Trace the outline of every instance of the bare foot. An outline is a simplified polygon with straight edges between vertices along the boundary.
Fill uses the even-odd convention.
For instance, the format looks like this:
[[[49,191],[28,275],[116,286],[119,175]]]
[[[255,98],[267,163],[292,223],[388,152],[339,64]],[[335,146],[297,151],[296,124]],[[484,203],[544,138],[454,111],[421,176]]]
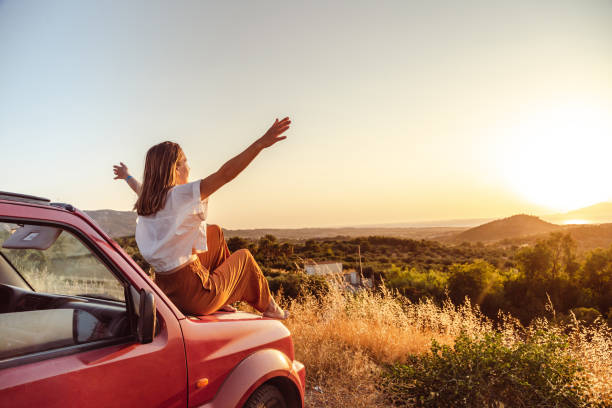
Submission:
[[[276,302],[272,299],[266,311],[264,311],[263,316],[280,320],[284,320],[288,318],[289,316],[289,312],[280,308]]]
[[[223,306],[219,309],[219,311],[232,312],[237,312],[237,309],[229,304],[227,304]]]

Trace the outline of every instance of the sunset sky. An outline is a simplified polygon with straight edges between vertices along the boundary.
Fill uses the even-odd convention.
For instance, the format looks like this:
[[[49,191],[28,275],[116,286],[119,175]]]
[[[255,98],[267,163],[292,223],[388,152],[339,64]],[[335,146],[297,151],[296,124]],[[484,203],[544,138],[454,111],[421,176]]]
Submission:
[[[122,160],[140,180],[147,148],[166,139],[180,143],[188,156],[192,181],[207,176],[265,132],[276,117],[290,116],[294,122],[286,140],[263,152],[243,174],[211,197],[208,220],[228,228],[337,226],[554,213],[612,200],[612,1],[309,1],[42,1],[0,0],[0,145],[3,161],[0,190],[38,195],[73,204],[82,209],[130,209],[136,198],[124,182],[113,180],[112,165]]]

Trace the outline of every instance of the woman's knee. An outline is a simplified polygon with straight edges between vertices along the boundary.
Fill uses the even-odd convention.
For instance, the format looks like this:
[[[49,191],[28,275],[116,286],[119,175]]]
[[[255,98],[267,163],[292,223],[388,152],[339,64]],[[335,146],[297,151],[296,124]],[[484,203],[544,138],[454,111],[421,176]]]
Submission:
[[[207,235],[220,237],[218,238],[223,239],[223,232],[221,227],[215,224],[208,224],[207,227]]]
[[[206,235],[210,237],[214,237],[218,239],[219,243],[225,241],[225,237],[223,235],[223,229],[219,226],[215,224],[210,224],[206,225]]]
[[[246,263],[257,267],[257,263],[251,252],[247,249],[242,248],[234,252],[234,254],[235,254],[241,258]]]

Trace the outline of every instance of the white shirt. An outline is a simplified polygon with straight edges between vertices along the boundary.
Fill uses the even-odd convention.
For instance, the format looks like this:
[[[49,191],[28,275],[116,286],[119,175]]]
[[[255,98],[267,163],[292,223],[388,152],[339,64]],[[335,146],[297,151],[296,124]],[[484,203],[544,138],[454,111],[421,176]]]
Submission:
[[[135,237],[139,250],[146,261],[154,268],[156,273],[164,273],[189,262],[196,256],[192,252],[202,252],[207,250],[206,232],[206,225],[204,221],[207,215],[208,199],[201,201],[200,196],[200,180],[194,182],[175,186],[169,190],[164,208],[153,215],[145,216],[138,216]]]

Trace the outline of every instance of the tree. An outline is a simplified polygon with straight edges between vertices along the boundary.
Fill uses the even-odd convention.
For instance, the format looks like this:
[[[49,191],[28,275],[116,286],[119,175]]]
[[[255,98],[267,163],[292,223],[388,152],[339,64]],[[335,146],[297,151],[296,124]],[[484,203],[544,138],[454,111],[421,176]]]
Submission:
[[[515,308],[512,312],[522,316],[521,320],[525,321],[525,315],[533,317],[544,312],[546,301],[549,296],[556,311],[565,312],[571,308],[578,306],[583,291],[576,283],[576,279],[579,269],[575,254],[576,244],[570,234],[552,233],[547,239],[538,241],[534,246],[521,249],[516,256],[517,262],[522,274],[505,288],[505,297]],[[524,312],[529,308],[529,313]]]
[[[550,233],[549,238],[544,242],[550,250],[551,256],[551,278],[556,279],[560,277],[564,274],[564,277],[573,277],[580,266],[575,260],[575,255],[576,243],[573,239],[570,234],[564,234],[560,232]]]
[[[227,243],[228,247],[230,251],[230,252],[234,252],[240,249],[247,248],[248,244],[247,240],[244,239],[239,237],[233,237],[229,239],[228,238]]]
[[[527,279],[543,281],[574,277],[579,268],[575,254],[576,244],[570,234],[558,233],[551,233],[548,239],[544,240],[540,240],[532,247],[528,247],[521,250],[517,253],[517,259],[519,264]]]
[[[283,243],[280,248],[282,253],[286,256],[288,257],[294,254],[294,245],[287,243]]]
[[[503,278],[498,272],[495,267],[483,260],[477,260],[471,264],[459,265],[452,265],[451,272],[448,282],[449,296],[455,304],[459,304],[463,302],[466,296],[475,304],[480,306],[486,314],[495,316],[498,310],[501,306],[501,298]]]
[[[587,256],[582,269],[582,275],[580,280],[581,286],[591,293],[593,298],[592,301],[596,303],[601,313],[605,312],[612,307],[612,247],[608,250],[597,249],[590,252]]]
[[[517,260],[520,268],[524,275],[525,279],[533,281],[534,280],[547,280],[549,276],[549,272],[552,266],[552,260],[553,256],[550,249],[546,243],[539,241],[532,247],[528,247],[524,248],[517,253]]]

